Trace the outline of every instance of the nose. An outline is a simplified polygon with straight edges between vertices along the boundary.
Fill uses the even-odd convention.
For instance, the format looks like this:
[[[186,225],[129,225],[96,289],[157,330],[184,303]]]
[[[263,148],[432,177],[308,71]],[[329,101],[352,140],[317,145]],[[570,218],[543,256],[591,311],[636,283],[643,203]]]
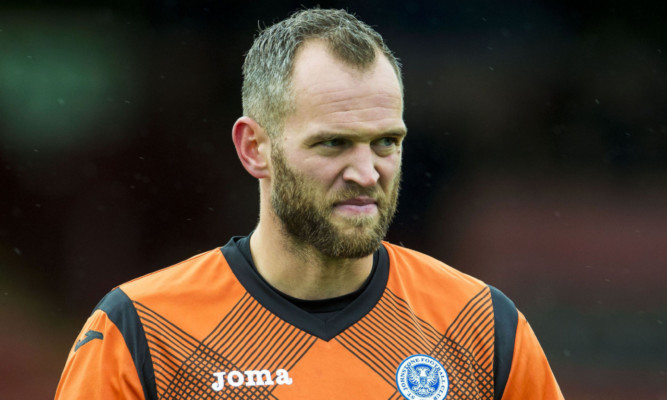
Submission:
[[[353,182],[363,187],[367,187],[374,186],[378,182],[380,175],[376,168],[375,161],[375,154],[369,145],[356,145],[354,151],[349,154],[350,158],[343,172],[343,180],[346,182]]]

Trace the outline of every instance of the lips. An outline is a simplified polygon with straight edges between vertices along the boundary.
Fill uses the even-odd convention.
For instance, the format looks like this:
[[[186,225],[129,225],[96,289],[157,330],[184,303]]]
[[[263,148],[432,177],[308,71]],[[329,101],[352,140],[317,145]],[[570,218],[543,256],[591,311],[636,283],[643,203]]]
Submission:
[[[364,196],[361,196],[337,202],[334,204],[334,208],[338,211],[347,214],[359,215],[368,214],[374,213],[377,209],[377,204],[376,200],[370,197]]]

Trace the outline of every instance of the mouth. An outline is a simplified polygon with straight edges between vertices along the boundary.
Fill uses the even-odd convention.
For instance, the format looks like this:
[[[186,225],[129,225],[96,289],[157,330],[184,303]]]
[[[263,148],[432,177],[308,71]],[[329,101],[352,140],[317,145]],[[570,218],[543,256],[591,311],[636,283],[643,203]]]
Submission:
[[[348,199],[334,203],[334,211],[347,215],[360,216],[374,214],[377,210],[377,201],[371,197],[365,196],[359,196],[354,198]]]

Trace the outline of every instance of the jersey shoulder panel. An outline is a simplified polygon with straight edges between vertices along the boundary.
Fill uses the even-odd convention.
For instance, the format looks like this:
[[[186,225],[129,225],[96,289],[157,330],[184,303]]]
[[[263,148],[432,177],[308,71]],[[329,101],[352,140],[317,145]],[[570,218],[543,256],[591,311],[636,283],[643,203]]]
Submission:
[[[399,284],[406,288],[415,289],[419,288],[419,292],[429,292],[440,298],[444,296],[448,299],[458,298],[462,301],[466,301],[486,287],[485,283],[448,265],[441,261],[420,252],[384,242],[390,258],[390,286]]]
[[[499,290],[492,286],[489,286],[493,305],[495,326],[494,331],[495,344],[494,353],[494,385],[495,389],[494,396],[494,400],[500,400],[503,396],[508,379],[513,360],[515,344],[516,332],[518,325],[519,314],[513,302]]]
[[[73,399],[84,398],[107,399],[125,398],[130,399],[154,399],[155,390],[152,366],[143,331],[137,329],[138,319],[134,310],[124,294],[118,288],[106,295],[98,305],[87,321],[71,350],[56,393],[55,399]]]
[[[209,333],[213,328],[215,323],[245,294],[245,290],[235,277],[231,270],[220,249],[217,248],[195,256],[176,264],[128,282],[120,286],[134,304],[143,320],[150,314],[158,315],[168,321],[187,330],[197,338]]]
[[[202,275],[208,273],[217,268],[224,259],[219,249],[217,248],[196,255],[172,265],[133,279],[119,286],[133,299],[148,297],[157,293],[162,293],[199,282]]]
[[[517,400],[529,398],[544,400],[563,400],[563,395],[550,367],[547,359],[532,329],[523,314],[519,312],[513,360],[506,387],[504,393],[503,400]]]

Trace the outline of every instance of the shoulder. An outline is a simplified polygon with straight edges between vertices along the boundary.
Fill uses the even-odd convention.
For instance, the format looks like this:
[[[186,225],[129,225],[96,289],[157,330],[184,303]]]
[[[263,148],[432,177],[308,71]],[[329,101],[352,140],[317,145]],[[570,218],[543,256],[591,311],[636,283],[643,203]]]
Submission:
[[[403,282],[410,282],[409,285],[417,285],[429,292],[441,296],[449,293],[468,298],[484,291],[484,296],[490,299],[494,308],[494,312],[505,320],[511,321],[510,326],[516,326],[517,317],[515,304],[503,293],[498,289],[477,278],[460,271],[432,257],[420,252],[388,243],[384,243],[390,258],[390,271]]]
[[[143,326],[149,322],[154,325],[157,320],[162,324],[174,325],[187,330],[192,334],[199,336],[212,329],[211,324],[219,320],[221,315],[235,304],[246,293],[244,288],[236,279],[221,251],[217,248],[197,255],[178,263],[122,284],[113,290],[97,307],[114,320],[130,318],[133,323],[127,326],[136,327],[137,316]]]
[[[214,282],[219,282],[224,276],[228,276],[229,267],[219,247],[196,255],[185,260],[131,280],[119,285],[114,289],[120,289],[133,302],[138,301],[140,302],[168,297],[176,297],[200,291],[205,292],[207,287]]]
[[[441,285],[446,284],[451,285],[468,287],[472,290],[478,291],[487,286],[484,282],[442,262],[424,253],[386,242],[383,243],[390,257],[390,271],[399,275],[404,279],[409,279],[419,281],[426,285],[433,284]]]
[[[199,254],[175,264],[133,279],[114,288],[101,299],[93,311],[93,315],[98,315],[100,310],[109,319],[115,323],[126,320],[126,315],[136,314],[135,301],[143,301],[147,298],[154,298],[158,295],[163,295],[176,292],[201,280],[204,272],[219,261],[216,253],[220,253],[219,248]]]
[[[443,333],[454,320],[471,308],[487,310],[486,316],[492,307],[492,299],[489,287],[482,281],[458,270],[426,254],[399,246],[385,243],[385,247],[389,256],[389,278],[387,284],[388,291],[408,304],[415,314],[427,321]]]

